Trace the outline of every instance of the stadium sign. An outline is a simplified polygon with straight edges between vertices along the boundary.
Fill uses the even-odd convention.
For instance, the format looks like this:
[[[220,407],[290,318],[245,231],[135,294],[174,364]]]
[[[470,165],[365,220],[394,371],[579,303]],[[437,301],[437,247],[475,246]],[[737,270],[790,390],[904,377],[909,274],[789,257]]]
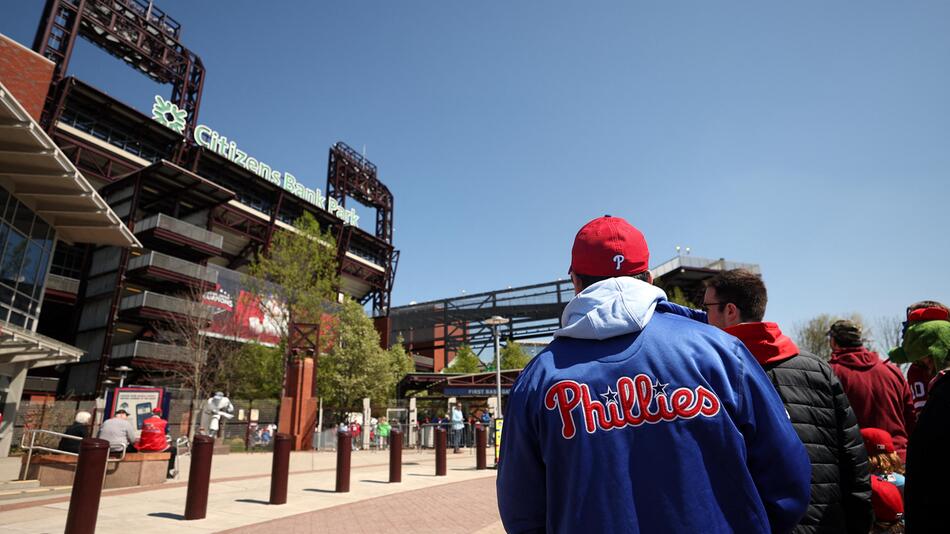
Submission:
[[[235,140],[230,140],[208,126],[200,124],[194,128],[193,137],[196,144],[210,150],[296,196],[338,217],[346,224],[356,226],[359,218],[354,208],[348,210],[333,198],[326,198],[320,189],[311,189],[302,184],[289,172],[282,172],[255,158],[239,148]],[[152,112],[152,118],[175,132],[183,135],[186,123],[187,112],[156,94]]]

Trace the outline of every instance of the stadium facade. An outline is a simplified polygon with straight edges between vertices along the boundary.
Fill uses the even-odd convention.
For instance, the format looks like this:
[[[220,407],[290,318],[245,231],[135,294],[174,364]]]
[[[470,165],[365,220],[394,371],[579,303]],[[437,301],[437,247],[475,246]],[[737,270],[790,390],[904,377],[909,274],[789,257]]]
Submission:
[[[188,358],[181,348],[160,336],[161,322],[187,315],[195,306],[186,296],[197,287],[207,304],[219,307],[219,317],[244,326],[226,334],[238,340],[275,341],[278,333],[262,302],[245,305],[242,273],[257,254],[266,253],[277,231],[293,231],[292,223],[306,211],[335,236],[342,292],[371,307],[387,344],[390,297],[399,254],[393,245],[393,195],[377,176],[376,166],[342,142],[329,148],[325,188],[310,188],[300,178],[306,174],[311,180],[317,169],[284,170],[279,163],[257,159],[252,149],[198,119],[206,71],[200,57],[182,44],[180,23],[146,0],[47,0],[31,50],[4,38],[0,51],[0,82],[12,84],[11,93],[36,116],[38,126],[104,202],[100,209],[117,217],[131,241],[119,244],[86,239],[58,239],[47,250],[52,257],[40,291],[45,298],[23,325],[49,338],[77,347],[83,353],[80,361],[58,370],[32,372],[26,391],[56,391],[59,396],[90,397],[100,394],[111,367],[130,366],[135,374],[156,374]],[[83,38],[154,81],[172,89],[170,97],[145,93],[136,105],[150,108],[150,115],[110,96],[107,91],[67,74],[76,39]],[[375,221],[360,220],[354,201],[376,213]]]

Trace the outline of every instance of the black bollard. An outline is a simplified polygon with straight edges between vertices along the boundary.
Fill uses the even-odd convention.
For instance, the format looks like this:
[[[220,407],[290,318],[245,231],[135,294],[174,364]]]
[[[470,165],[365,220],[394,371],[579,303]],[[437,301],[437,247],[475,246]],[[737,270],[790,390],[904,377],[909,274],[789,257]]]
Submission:
[[[291,437],[287,434],[277,433],[274,438],[274,442],[272,469],[270,495],[269,503],[273,505],[285,504],[287,501],[289,465],[291,445]]]
[[[482,470],[487,469],[487,459],[486,455],[487,441],[487,430],[480,424],[476,426],[476,470]]]
[[[197,435],[194,439],[191,450],[191,461],[187,491],[185,513],[185,520],[205,519],[207,512],[207,507],[213,451],[215,439],[209,436]]]
[[[338,432],[337,453],[336,478],[336,492],[344,493],[350,491],[350,478],[351,456],[352,437],[349,432]]]
[[[81,442],[70,500],[65,529],[65,534],[94,534],[105,472],[109,451],[109,441],[93,438],[84,438]]]
[[[390,431],[389,444],[390,450],[389,483],[397,483],[401,482],[401,470],[403,438],[402,432],[394,428]]]
[[[447,447],[446,438],[446,430],[443,428],[437,428],[435,432],[436,471],[436,476],[446,476],[446,451]]]

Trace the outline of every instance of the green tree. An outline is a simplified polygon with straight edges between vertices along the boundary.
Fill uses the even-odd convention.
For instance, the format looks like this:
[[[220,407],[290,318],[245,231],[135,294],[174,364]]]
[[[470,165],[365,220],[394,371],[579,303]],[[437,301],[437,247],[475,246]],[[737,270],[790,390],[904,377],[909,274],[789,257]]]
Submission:
[[[282,378],[284,374],[284,355],[286,351],[284,346],[270,347],[254,343],[247,343],[234,356],[230,364],[231,393],[235,398],[258,399],[271,399],[279,397],[282,385]]]
[[[840,319],[847,319],[863,326],[864,322],[861,314],[853,313],[844,317],[840,317],[822,313],[803,323],[797,324],[794,329],[793,337],[799,348],[817,355],[826,361],[830,359],[831,351],[828,334],[831,324]]]
[[[688,307],[688,308],[697,309],[701,308],[686,297],[684,291],[679,287],[673,287],[671,291],[668,294],[668,300],[673,303]]]
[[[283,302],[290,316],[281,318],[283,323],[293,319],[302,322],[318,321],[326,302],[334,302],[339,284],[336,255],[337,251],[335,239],[329,231],[323,231],[310,213],[306,212],[294,223],[294,231],[276,232],[266,255],[258,255],[249,266],[248,273],[251,278],[246,283],[259,295],[273,295]]]
[[[476,373],[480,371],[482,367],[478,357],[468,345],[462,345],[459,349],[449,366],[443,370],[454,373]]]
[[[395,398],[395,387],[407,374],[411,373],[416,369],[412,357],[405,350],[403,344],[403,340],[400,336],[396,342],[385,352],[393,379],[386,389],[385,387],[380,393],[383,404],[391,398]]]
[[[347,299],[339,309],[335,333],[336,342],[331,350],[321,358],[317,381],[320,394],[330,405],[335,407],[343,413],[360,407],[361,399],[368,397],[378,401],[392,396],[395,378],[393,357],[398,351],[385,351],[380,346],[380,340],[372,322],[358,303]]]
[[[530,357],[516,341],[509,339],[501,350],[501,370],[522,369],[530,361]]]

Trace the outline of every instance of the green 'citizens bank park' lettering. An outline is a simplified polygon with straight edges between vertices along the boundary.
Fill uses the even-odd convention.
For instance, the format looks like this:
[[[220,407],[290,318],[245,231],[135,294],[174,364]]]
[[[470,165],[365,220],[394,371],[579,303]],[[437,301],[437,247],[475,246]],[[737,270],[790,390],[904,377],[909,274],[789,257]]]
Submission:
[[[346,209],[334,198],[326,198],[319,189],[312,189],[303,185],[289,172],[282,172],[255,158],[238,148],[237,143],[205,125],[197,125],[193,133],[194,141],[200,146],[208,149],[302,199],[338,217],[346,224],[357,226],[359,217],[354,209]],[[153,108],[153,119],[179,133],[184,130],[184,112],[173,103],[156,96],[156,104]]]

